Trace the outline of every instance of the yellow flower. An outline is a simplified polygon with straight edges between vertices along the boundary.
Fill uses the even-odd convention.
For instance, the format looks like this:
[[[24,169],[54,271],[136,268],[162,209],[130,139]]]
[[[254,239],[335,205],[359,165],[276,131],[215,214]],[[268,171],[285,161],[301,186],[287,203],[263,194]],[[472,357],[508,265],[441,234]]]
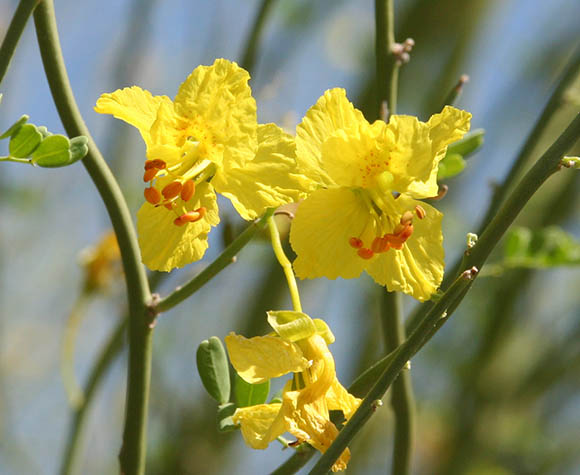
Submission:
[[[240,426],[244,441],[254,449],[265,449],[269,443],[285,432],[289,432],[301,442],[306,442],[322,452],[326,451],[338,434],[338,430],[329,418],[329,410],[340,410],[348,420],[362,402],[350,394],[336,378],[334,359],[327,346],[334,341],[334,337],[325,322],[319,319],[312,319],[302,312],[281,311],[268,313],[268,321],[276,333],[270,335],[248,339],[232,333],[225,338],[232,365],[245,381],[255,384],[289,373],[294,373],[293,379],[287,382],[283,391],[282,402],[237,408],[232,420]],[[346,449],[333,467],[333,471],[344,470],[350,458],[350,451]]]
[[[109,230],[100,240],[96,245],[85,249],[81,252],[80,257],[81,264],[85,271],[85,278],[84,287],[87,292],[92,292],[105,288],[110,285],[114,277],[121,274],[121,257],[115,233]]]
[[[297,159],[302,172],[318,184],[318,189],[300,204],[291,228],[290,241],[297,255],[293,267],[300,278],[356,278],[365,270],[379,283],[391,291],[402,291],[422,301],[428,299],[441,283],[444,269],[441,224],[443,215],[431,206],[416,200],[437,195],[438,189],[436,180],[439,161],[444,157],[448,144],[461,138],[469,129],[471,114],[448,106],[424,123],[412,116],[392,115],[388,124],[379,120],[370,125],[360,112],[349,102],[343,89],[333,89],[326,92],[308,112],[297,129]]]
[[[216,191],[230,199],[242,218],[249,220],[257,218],[268,208],[295,201],[301,198],[310,181],[296,173],[295,140],[274,124],[257,125],[256,105],[248,84],[249,74],[235,63],[218,58],[212,66],[198,66],[180,87],[174,101],[166,96],[156,96],[136,86],[101,95],[94,109],[99,113],[110,114],[134,126],[140,131],[147,148],[147,159],[143,179],[148,185],[144,191],[146,201],[138,212],[137,225],[143,261],[150,269],[168,271],[200,259],[207,248],[207,234],[219,221]]]

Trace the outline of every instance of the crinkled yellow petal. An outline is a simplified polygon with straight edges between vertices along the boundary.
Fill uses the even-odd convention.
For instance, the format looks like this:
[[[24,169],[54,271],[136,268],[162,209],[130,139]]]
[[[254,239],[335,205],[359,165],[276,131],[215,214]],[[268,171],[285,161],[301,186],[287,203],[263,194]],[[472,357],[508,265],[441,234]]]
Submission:
[[[169,102],[170,103],[164,103],[159,106],[155,119],[151,126],[150,134],[152,144],[170,146],[178,148],[182,145],[180,141],[182,133],[179,128],[178,118],[173,103]]]
[[[361,402],[361,399],[355,397],[346,390],[336,378],[326,395],[326,399],[329,410],[341,410],[347,420],[349,419],[359,406]]]
[[[242,165],[231,164],[218,171],[211,182],[217,191],[231,200],[233,205],[243,218],[247,220],[255,219],[263,214],[267,208],[276,207],[287,203],[296,202],[305,197],[307,192],[314,188],[314,183],[298,171],[296,162],[294,138],[274,124],[267,124],[258,126],[258,139],[259,143],[256,156]]]
[[[151,270],[167,271],[184,266],[202,258],[207,246],[207,236],[212,226],[216,226],[219,222],[218,210],[215,192],[210,184],[202,183],[196,187],[195,196],[188,202],[186,208],[188,212],[203,206],[206,210],[205,217],[199,221],[182,226],[177,226],[172,223],[177,216],[174,212],[168,210],[162,206],[157,207],[145,202],[137,214],[137,226],[139,243],[144,264]]]
[[[237,373],[248,383],[257,384],[290,372],[300,372],[305,370],[309,364],[299,347],[276,336],[260,336],[247,339],[243,336],[230,333],[225,339],[230,359]]]
[[[399,215],[420,205],[426,212],[424,219],[413,218],[414,229],[412,234],[400,250],[391,249],[377,256],[370,261],[366,271],[379,283],[386,286],[389,291],[401,291],[412,296],[421,301],[427,300],[438,288],[443,277],[444,267],[444,260],[443,237],[441,225],[443,215],[434,207],[401,194],[396,200],[384,200],[388,203],[392,203],[394,210],[390,212]]]
[[[112,93],[106,93],[101,95],[96,104],[95,111],[102,114],[109,114],[130,124],[138,129],[147,145],[150,145],[150,129],[157,115],[157,112],[161,104],[172,104],[171,99],[166,96],[154,96],[148,91],[136,86],[117,90]]]
[[[240,425],[241,432],[246,443],[251,447],[255,449],[266,449],[269,443],[285,432],[285,427],[282,420],[275,424],[279,411],[280,413],[281,403],[273,403],[271,404],[262,404],[248,407],[238,408],[232,417],[233,422]]]
[[[311,278],[326,277],[330,279],[342,278],[357,278],[367,264],[348,243],[350,238],[374,234],[374,222],[364,201],[357,192],[346,188],[337,189],[320,189],[315,191],[304,201],[299,206],[291,227],[290,242],[297,255],[294,265],[295,272],[301,278]]]
[[[389,169],[390,152],[391,144],[385,142],[382,138],[385,134],[386,123],[377,120],[372,126],[365,122],[360,124],[358,128],[342,129],[335,132],[322,144],[322,161],[325,170],[333,181],[339,186],[368,188],[374,185],[374,177]]]
[[[344,89],[337,88],[326,91],[318,100],[315,105],[310,108],[297,128],[296,144],[297,150],[297,161],[303,173],[316,182],[322,185],[329,186],[333,185],[334,181],[324,169],[322,158],[322,147],[324,142],[338,130],[356,128],[361,124],[367,123],[360,111],[356,109],[348,100]]]
[[[175,98],[175,111],[186,124],[197,120],[213,134],[213,141],[224,146],[223,155],[224,163],[236,163],[240,165],[254,157],[257,145],[257,121],[256,104],[248,84],[250,78],[249,73],[235,63],[224,59],[216,59],[212,66],[198,66],[181,85],[178,93]]]
[[[438,189],[436,181],[437,179],[438,165],[445,155],[448,145],[462,138],[465,133],[469,131],[470,125],[471,114],[465,111],[457,109],[451,106],[446,106],[441,113],[433,115],[427,123],[429,130],[429,137],[432,145],[433,165],[429,178],[425,181],[414,181],[407,187],[407,192],[416,198],[425,198],[437,195]]]
[[[296,437],[301,441],[305,441],[323,453],[325,452],[336,438],[338,434],[338,430],[334,424],[330,422],[328,411],[324,400],[320,400],[313,403],[303,403],[301,395],[301,391],[289,391],[284,393],[282,406],[280,412],[286,424],[286,430]],[[333,466],[332,471],[334,472],[346,469],[350,456],[350,450],[346,448]]]
[[[301,392],[301,402],[308,403],[324,398],[336,378],[335,365],[334,359],[323,337],[319,335],[312,335],[314,336],[298,343],[308,361],[312,361],[312,365],[307,373],[303,374],[306,386]]]

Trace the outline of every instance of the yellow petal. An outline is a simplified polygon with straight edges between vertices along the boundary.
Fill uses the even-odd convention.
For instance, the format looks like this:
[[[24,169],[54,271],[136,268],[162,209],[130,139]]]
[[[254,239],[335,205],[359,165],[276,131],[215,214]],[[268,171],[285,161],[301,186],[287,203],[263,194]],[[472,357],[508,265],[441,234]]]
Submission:
[[[386,286],[389,291],[401,291],[410,295],[421,301],[427,300],[438,288],[442,280],[444,269],[444,260],[443,239],[441,224],[443,215],[433,207],[423,202],[417,201],[405,195],[400,195],[393,203],[395,211],[390,211],[394,214],[399,215],[409,210],[414,210],[415,206],[420,205],[426,212],[424,219],[413,218],[414,231],[401,250],[390,249],[371,260],[367,269],[368,273],[379,283]]]
[[[199,120],[211,133],[215,142],[224,146],[223,155],[224,162],[235,162],[242,163],[254,156],[257,145],[257,127],[256,104],[248,84],[249,74],[235,63],[224,59],[216,59],[212,66],[198,66],[182,84],[175,98],[175,111],[183,121],[188,122]]]
[[[358,193],[345,188],[323,189],[314,191],[304,202],[300,203],[296,216],[292,223],[290,235],[290,242],[297,256],[293,266],[299,278],[309,278],[326,277],[330,279],[359,277],[367,262],[360,258],[348,242],[351,237],[365,236],[373,233],[374,225],[367,206]]]
[[[216,195],[209,183],[201,183],[196,189],[195,196],[187,203],[186,210],[191,211],[203,206],[206,210],[205,217],[199,221],[176,227],[173,223],[177,216],[174,212],[168,210],[162,206],[157,207],[145,202],[137,214],[137,229],[143,262],[150,270],[169,271],[174,268],[182,267],[190,263],[201,259],[208,246],[207,241],[207,236],[211,228],[219,223]]]
[[[361,399],[355,397],[346,390],[336,378],[326,395],[326,399],[329,410],[341,410],[347,420],[349,419],[359,406],[361,402]]]
[[[299,165],[305,174],[313,180],[322,185],[328,186],[334,184],[333,180],[323,168],[322,155],[322,147],[324,142],[338,130],[343,129],[357,128],[366,122],[362,113],[353,106],[347,99],[345,90],[337,88],[326,91],[319,99],[315,105],[310,108],[297,128],[296,144],[297,148],[297,158]]]
[[[145,142],[149,145],[150,141],[150,129],[156,117],[159,108],[161,104],[172,104],[171,99],[165,96],[154,96],[148,91],[136,86],[117,90],[112,93],[106,93],[101,95],[96,104],[95,111],[102,114],[109,114],[130,124],[137,128],[140,132]]]
[[[313,188],[313,182],[298,172],[295,156],[295,147],[294,138],[274,124],[266,124],[258,126],[258,149],[255,157],[244,164],[229,164],[225,162],[222,170],[218,171],[212,181],[216,190],[231,200],[233,205],[243,218],[247,220],[255,219],[263,214],[267,208],[276,207],[287,203],[296,202],[305,197],[307,192]]]
[[[152,123],[150,133],[151,139],[151,143],[156,145],[169,146],[177,148],[181,145],[180,141],[181,137],[181,132],[179,129],[179,123],[173,102],[168,103],[164,103],[159,106],[155,119]]]
[[[304,371],[308,366],[308,361],[303,356],[299,347],[276,336],[259,336],[248,339],[240,335],[230,333],[225,339],[230,359],[237,373],[246,381],[252,384],[262,383],[269,379],[281,376],[287,373]]]
[[[446,106],[441,113],[433,115],[427,123],[429,130],[429,136],[431,143],[433,159],[433,166],[427,181],[415,181],[408,186],[407,190],[414,198],[425,198],[437,195],[438,189],[436,182],[438,169],[438,164],[445,155],[448,145],[462,138],[465,133],[469,131],[470,125],[471,114],[465,111],[457,109],[451,106]]]
[[[248,407],[238,408],[232,417],[233,422],[240,425],[241,432],[246,443],[251,447],[255,449],[263,449],[267,448],[268,444],[285,431],[285,427],[282,423],[274,424],[281,407],[281,403],[274,403],[270,404],[262,404]]]

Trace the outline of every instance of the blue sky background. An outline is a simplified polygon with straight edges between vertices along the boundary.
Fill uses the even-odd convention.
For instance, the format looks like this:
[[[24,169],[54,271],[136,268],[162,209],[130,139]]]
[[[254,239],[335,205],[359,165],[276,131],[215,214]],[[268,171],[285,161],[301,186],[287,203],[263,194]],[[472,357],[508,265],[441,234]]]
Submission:
[[[66,433],[69,414],[59,372],[59,352],[64,325],[83,276],[76,260],[80,250],[96,241],[108,228],[108,217],[82,165],[48,171],[2,162],[0,176],[0,473],[56,473]],[[78,104],[95,139],[118,176],[134,213],[142,200],[141,172],[145,148],[137,131],[112,118],[96,114],[92,108],[101,93],[136,84],[155,93],[174,96],[181,82],[198,64],[211,64],[216,57],[238,60],[259,1],[58,1],[56,7],[63,51]],[[579,3],[573,0],[492,0],[467,40],[467,54],[459,66],[471,79],[457,105],[473,113],[472,127],[486,129],[485,145],[460,178],[453,181],[449,199],[442,204],[445,214],[447,255],[460,253],[466,233],[476,227],[490,197],[490,182],[502,178],[548,97],[553,83],[578,42]],[[372,71],[373,2],[320,0],[315,2],[279,0],[267,26],[251,84],[257,101],[260,122],[273,121],[292,129],[325,89],[344,86],[350,98],[356,101],[361,85]],[[212,335],[224,336],[236,327],[240,311],[251,298],[271,259],[270,247],[258,241],[245,248],[237,262],[183,306],[161,317],[156,328],[150,432],[150,454],[171,441],[172,424],[162,417],[164,411],[181,405],[189,411],[213,411],[214,404],[203,392],[194,364],[196,344]],[[307,313],[327,319],[338,340],[333,346],[340,379],[348,384],[355,375],[354,356],[368,327],[377,324],[360,312],[366,297],[377,289],[368,277],[350,281],[324,279],[300,284]],[[28,25],[0,92],[5,93],[0,109],[0,130],[4,130],[23,113],[56,134],[63,131],[46,84],[32,25]],[[117,362],[91,412],[86,439],[84,474],[113,473],[122,428],[124,362]],[[423,93],[441,70],[450,45],[464,38],[449,38],[441,31],[441,44],[417,44],[410,64],[401,71],[399,113],[423,114]],[[121,279],[106,298],[96,299],[90,306],[77,341],[77,374],[83,378],[100,346],[115,325],[124,296]],[[547,280],[552,284],[549,299],[537,298],[521,305],[542,328],[558,331],[549,321],[550,316],[571,317],[579,310],[575,294],[579,281],[578,270],[561,269],[545,273],[535,284],[540,296]],[[265,453],[246,449],[239,434],[232,435],[223,473],[253,474],[276,467],[286,456],[274,443]],[[414,378],[424,408],[434,404],[448,389],[449,375],[434,367],[433,352],[416,360]],[[161,290],[165,293],[209,263],[221,250],[221,229],[213,230],[205,259],[171,275]],[[453,328],[443,331],[438,341],[453,351],[470,338],[459,313]],[[546,147],[579,105],[567,104],[539,149]],[[4,33],[17,2],[0,1],[0,36]],[[370,457],[357,467],[358,473],[379,473],[386,461]],[[378,416],[372,433],[387,438],[388,411]],[[569,203],[575,210],[565,227],[578,236],[579,202]],[[398,2],[396,18],[402,18],[414,2]],[[204,446],[194,453],[202,473]],[[220,211],[236,220],[226,201]],[[580,420],[577,405],[569,417]],[[5,141],[0,144],[0,156],[8,149]],[[288,297],[279,306],[289,307]]]

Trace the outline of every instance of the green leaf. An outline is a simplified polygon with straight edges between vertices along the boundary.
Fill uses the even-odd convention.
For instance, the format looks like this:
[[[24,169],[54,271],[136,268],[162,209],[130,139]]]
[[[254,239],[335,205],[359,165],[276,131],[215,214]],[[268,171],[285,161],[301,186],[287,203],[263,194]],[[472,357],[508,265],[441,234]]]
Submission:
[[[87,155],[88,151],[88,138],[84,136],[79,136],[71,139],[70,141],[71,163],[73,163],[83,158]]]
[[[440,180],[452,177],[459,174],[464,170],[465,166],[465,161],[461,155],[457,154],[449,154],[449,152],[439,164],[437,179]]]
[[[42,135],[33,124],[24,124],[16,130],[16,131],[11,137],[9,145],[9,153],[12,157],[19,158],[26,158],[30,156],[34,150],[38,147],[42,140]]]
[[[543,268],[573,265],[580,265],[580,242],[557,226],[551,226],[538,230],[532,230],[522,227],[515,227],[507,235],[504,247],[504,265],[508,267]]]
[[[39,166],[51,168],[56,167],[61,167],[70,164],[71,154],[69,149],[70,145],[70,142],[68,138],[62,135],[52,135],[45,138],[38,147],[32,154],[32,162]]]
[[[218,337],[213,336],[209,340],[205,340],[198,346],[196,358],[198,371],[203,384],[209,394],[220,404],[224,404],[229,401],[231,388],[230,383],[229,367],[225,351],[223,345]]]
[[[230,402],[218,406],[217,417],[217,424],[219,432],[229,432],[237,429],[240,427],[233,423],[232,417],[235,412],[236,408],[237,408],[235,404]]]
[[[16,122],[6,131],[1,135],[0,134],[0,139],[4,139],[9,137],[16,133],[18,129],[22,126],[28,121],[29,117],[28,115],[24,115]]]
[[[246,407],[265,403],[268,397],[270,388],[270,382],[268,379],[266,382],[258,384],[251,384],[245,381],[236,373],[234,391],[235,400],[238,407]]]
[[[484,141],[485,129],[476,129],[466,134],[462,139],[461,139],[449,145],[447,150],[447,154],[457,154],[465,158],[474,153],[483,145]]]

